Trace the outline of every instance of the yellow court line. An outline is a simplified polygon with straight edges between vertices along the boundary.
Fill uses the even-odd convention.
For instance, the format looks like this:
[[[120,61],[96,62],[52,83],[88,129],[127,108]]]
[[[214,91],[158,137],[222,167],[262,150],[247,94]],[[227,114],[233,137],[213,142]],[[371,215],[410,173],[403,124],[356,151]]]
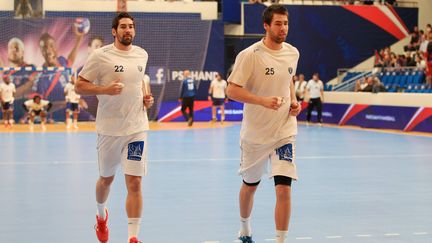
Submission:
[[[195,122],[192,127],[188,127],[187,122],[166,122],[162,123],[158,122],[150,122],[150,130],[180,130],[201,129],[218,128],[222,128],[231,126],[236,123],[230,122],[225,122],[222,124],[219,122]],[[72,132],[95,132],[96,130],[94,122],[79,122],[78,129],[71,128],[66,130],[66,125],[63,123],[46,124],[46,131],[43,131],[40,124],[34,124],[33,132]],[[26,133],[31,132],[30,128],[28,124],[15,124],[11,128],[7,128],[3,125],[0,126],[0,133]]]
[[[188,127],[186,122],[150,122],[150,130],[181,130],[200,129],[219,128],[223,128],[232,126],[236,124],[240,124],[240,122],[225,122],[222,124],[219,122],[195,122],[192,127]],[[42,130],[40,125],[36,124],[33,131],[34,132],[95,132],[96,131],[94,122],[80,122],[78,129],[70,128],[72,129],[67,129],[64,123],[47,124],[46,127],[47,127],[46,131]],[[384,129],[364,128],[356,126],[352,126],[348,125],[341,126],[334,124],[323,124],[324,127],[331,127],[343,129],[347,129],[364,131],[368,131],[384,133],[397,134],[413,136],[417,136],[432,137],[432,133],[420,132],[405,132],[400,130]],[[16,124],[11,128],[6,128],[2,124],[0,127],[0,133],[26,133],[30,132],[29,125],[25,124]],[[299,122],[300,125],[306,125],[306,122]],[[310,126],[317,126],[313,122]]]

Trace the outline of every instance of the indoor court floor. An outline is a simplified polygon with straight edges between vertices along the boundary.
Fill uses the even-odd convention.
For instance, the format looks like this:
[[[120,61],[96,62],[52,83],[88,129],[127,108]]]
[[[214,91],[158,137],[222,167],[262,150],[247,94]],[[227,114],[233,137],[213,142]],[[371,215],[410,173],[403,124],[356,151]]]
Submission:
[[[296,154],[299,179],[292,187],[292,215],[288,242],[325,243],[432,243],[432,136],[411,135],[326,126],[322,127],[299,125]],[[197,123],[194,129],[187,129],[183,122],[163,128],[149,131],[148,174],[143,180],[144,212],[140,236],[144,243],[235,243],[239,227],[238,204],[238,192],[241,180],[237,174],[240,152],[238,144],[240,124],[232,124],[208,126]],[[81,129],[77,132],[67,132],[50,128],[43,133],[36,130],[32,134],[25,129],[16,132],[0,132],[0,243],[30,242],[35,243],[97,243],[93,228],[96,209],[94,195],[94,188],[98,173],[96,150],[96,134],[90,129]],[[273,181],[264,178],[257,192],[252,219],[253,234],[256,243],[274,242],[273,208],[275,199]],[[124,208],[125,187],[123,174],[118,173],[108,200],[110,215],[109,223],[111,234],[110,243],[125,243],[127,235],[127,220]]]

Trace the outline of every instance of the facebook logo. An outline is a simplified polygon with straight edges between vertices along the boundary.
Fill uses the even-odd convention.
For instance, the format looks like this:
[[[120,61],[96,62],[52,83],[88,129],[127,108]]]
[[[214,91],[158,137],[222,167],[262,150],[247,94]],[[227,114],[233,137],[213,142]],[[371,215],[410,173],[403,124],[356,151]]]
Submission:
[[[152,66],[148,68],[148,74],[152,83],[156,83],[160,84],[166,82],[167,78],[166,71],[165,67],[156,66]]]

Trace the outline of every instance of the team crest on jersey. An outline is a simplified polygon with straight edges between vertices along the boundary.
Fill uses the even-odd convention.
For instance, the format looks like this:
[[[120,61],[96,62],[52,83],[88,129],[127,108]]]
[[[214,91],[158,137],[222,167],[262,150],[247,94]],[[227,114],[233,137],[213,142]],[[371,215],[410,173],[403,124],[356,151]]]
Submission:
[[[288,69],[289,74],[292,74],[293,70],[292,66],[291,68],[290,66]]]
[[[137,66],[140,73],[141,72],[143,71],[143,67],[140,65]]]
[[[127,159],[130,160],[141,161],[144,148],[144,141],[137,141],[128,144],[128,155]]]
[[[279,155],[279,160],[285,160],[289,162],[292,162],[293,157],[292,148],[292,144],[286,144],[281,147],[276,149],[276,154]]]

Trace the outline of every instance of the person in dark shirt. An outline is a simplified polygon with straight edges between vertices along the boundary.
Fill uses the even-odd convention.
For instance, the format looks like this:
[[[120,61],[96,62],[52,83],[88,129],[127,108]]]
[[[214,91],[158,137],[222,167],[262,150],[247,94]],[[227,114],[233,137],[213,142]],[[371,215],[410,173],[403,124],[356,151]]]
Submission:
[[[197,89],[194,81],[190,76],[190,72],[189,70],[185,70],[183,74],[184,78],[184,79],[182,83],[179,101],[180,101],[182,105],[181,107],[181,111],[186,121],[188,121],[188,126],[192,126],[193,124],[194,102],[194,101],[196,94]],[[188,109],[189,113],[186,112],[186,109]]]

